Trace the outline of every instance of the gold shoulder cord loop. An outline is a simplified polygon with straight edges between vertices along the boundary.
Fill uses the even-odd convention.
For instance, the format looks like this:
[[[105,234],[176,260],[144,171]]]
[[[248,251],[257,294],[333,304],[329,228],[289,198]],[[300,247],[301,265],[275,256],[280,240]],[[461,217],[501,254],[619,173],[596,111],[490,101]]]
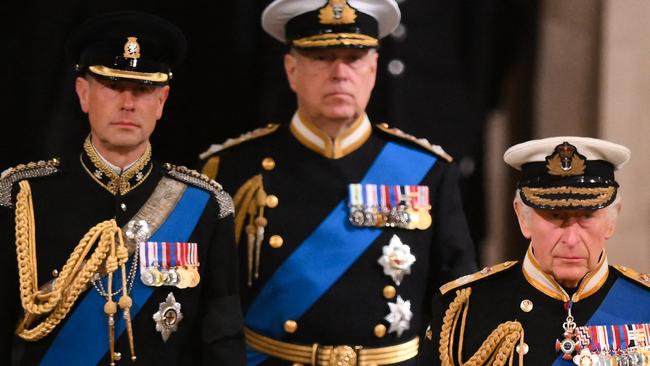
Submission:
[[[80,295],[84,291],[101,264],[109,256],[105,264],[109,274],[108,285],[108,293],[111,294],[113,272],[122,267],[123,296],[118,302],[124,312],[131,349],[132,358],[134,358],[132,333],[129,312],[131,301],[127,294],[126,273],[125,265],[128,260],[128,252],[124,244],[120,229],[114,220],[109,220],[99,223],[88,231],[74,249],[54,282],[51,291],[45,292],[38,289],[37,262],[35,235],[35,223],[31,190],[28,181],[24,180],[19,183],[20,190],[17,196],[15,215],[16,250],[18,267],[21,304],[25,313],[15,332],[18,336],[28,341],[37,341],[48,335],[67,315]],[[112,309],[115,304],[109,294],[105,308],[111,325]],[[113,326],[108,327],[112,362],[114,357],[113,336]],[[88,260],[84,262],[96,242],[99,242]]]
[[[258,174],[247,181],[239,188],[233,199],[235,207],[235,241],[239,243],[244,225],[248,218],[248,224],[246,225],[247,243],[247,254],[248,274],[247,285],[252,287],[252,280],[259,277],[259,269],[261,248],[264,237],[265,228],[268,224],[268,220],[264,216],[264,211],[267,195],[263,187],[263,182],[262,175]]]
[[[469,298],[471,294],[471,287],[456,291],[457,296],[449,306],[445,313],[440,334],[439,356],[442,366],[454,366],[453,353],[453,346],[457,325],[462,311],[462,316],[457,358],[459,366],[481,366],[486,365],[503,366],[507,363],[512,366],[517,342],[522,350],[524,346],[524,331],[521,323],[514,321],[504,322],[495,329],[482,344],[478,351],[474,353],[467,362],[462,362],[462,354],[463,340],[469,303]],[[523,358],[524,352],[519,352],[518,365],[523,366]]]

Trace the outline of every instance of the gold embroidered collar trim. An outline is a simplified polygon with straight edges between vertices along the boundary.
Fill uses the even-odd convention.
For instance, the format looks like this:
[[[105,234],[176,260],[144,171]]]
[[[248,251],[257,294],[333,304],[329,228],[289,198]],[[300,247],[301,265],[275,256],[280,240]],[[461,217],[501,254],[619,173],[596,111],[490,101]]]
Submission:
[[[346,130],[339,136],[334,139],[330,138],[327,134],[310,122],[303,118],[296,112],[293,117],[290,125],[290,129],[292,133],[300,143],[312,150],[330,159],[338,159],[343,157],[358,149],[363,143],[367,141],[372,132],[372,127],[368,118],[365,114],[356,121]]]
[[[522,269],[525,278],[531,285],[543,293],[551,297],[564,302],[568,301],[570,297],[561,285],[549,274],[543,272],[541,266],[535,257],[532,251],[532,246],[530,246],[523,262]],[[576,291],[571,297],[574,303],[586,298],[594,293],[603,286],[608,276],[609,270],[606,253],[604,251],[595,269],[585,275]]]
[[[92,145],[89,134],[83,145],[84,151],[79,158],[84,169],[94,181],[114,195],[123,195],[134,189],[147,179],[153,168],[151,161],[151,146],[149,143],[143,155],[120,174],[116,173],[113,169],[106,164],[103,159]]]

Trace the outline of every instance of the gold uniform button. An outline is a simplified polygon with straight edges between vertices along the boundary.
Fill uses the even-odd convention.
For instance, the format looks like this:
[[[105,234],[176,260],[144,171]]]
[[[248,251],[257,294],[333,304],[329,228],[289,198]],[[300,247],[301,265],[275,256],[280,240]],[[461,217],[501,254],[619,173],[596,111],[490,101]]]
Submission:
[[[520,306],[521,310],[527,313],[533,310],[533,303],[532,301],[528,299],[525,299],[521,301]]]
[[[269,239],[269,245],[273,248],[280,248],[283,244],[283,239],[281,236],[277,235],[272,235]]]
[[[292,320],[286,320],[284,324],[284,330],[288,333],[293,333],[297,330],[298,326],[297,322]]]
[[[275,159],[269,158],[271,157],[267,157],[262,160],[262,166],[265,170],[269,171],[274,169],[276,164],[274,160]]]
[[[387,299],[391,299],[395,297],[396,293],[396,291],[395,287],[389,285],[383,288],[383,296]]]
[[[274,208],[278,206],[279,200],[277,196],[273,195],[268,195],[266,198],[265,202],[267,207],[272,208]]]
[[[374,333],[376,337],[380,338],[384,337],[386,333],[386,329],[385,325],[381,324],[379,324],[374,327]]]

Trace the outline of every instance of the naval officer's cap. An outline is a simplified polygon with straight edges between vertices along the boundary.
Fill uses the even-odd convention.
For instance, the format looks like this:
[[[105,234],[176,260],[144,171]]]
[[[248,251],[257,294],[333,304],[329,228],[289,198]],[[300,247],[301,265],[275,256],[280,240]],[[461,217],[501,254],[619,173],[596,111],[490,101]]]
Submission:
[[[615,179],[615,172],[629,161],[631,153],[627,147],[607,141],[595,138],[568,136],[560,136],[528,141],[511,147],[504,153],[504,161],[514,168],[521,171],[518,187],[522,201],[529,206],[544,209],[599,209],[609,206],[616,198],[619,186]]]
[[[400,11],[395,0],[276,0],[267,6],[262,15],[262,28],[274,38],[295,48],[302,49],[338,47],[363,48],[375,48],[379,46],[379,40],[393,32],[400,23]]]
[[[152,85],[167,85],[172,76],[172,69],[183,61],[186,53],[186,40],[181,30],[168,21],[152,14],[135,11],[119,11],[96,16],[83,23],[72,33],[67,44],[67,55],[75,64],[79,74],[89,74],[94,77],[112,80],[123,80]]]

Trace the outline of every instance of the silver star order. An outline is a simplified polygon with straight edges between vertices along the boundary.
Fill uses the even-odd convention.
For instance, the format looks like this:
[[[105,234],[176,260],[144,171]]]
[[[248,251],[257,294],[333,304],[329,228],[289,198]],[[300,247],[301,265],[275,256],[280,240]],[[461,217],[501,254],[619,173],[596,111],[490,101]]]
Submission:
[[[181,304],[176,301],[172,293],[170,292],[167,297],[165,302],[160,302],[158,312],[154,313],[153,318],[156,324],[155,329],[161,333],[163,341],[166,342],[171,334],[178,329],[178,324],[183,318],[181,311]]]
[[[397,235],[393,235],[388,245],[384,246],[382,249],[383,255],[378,259],[378,263],[383,267],[384,274],[391,276],[394,282],[399,286],[405,274],[410,274],[412,265],[416,260],[415,256],[411,254],[409,245],[403,244]]]
[[[410,308],[411,306],[410,300],[405,301],[398,295],[395,303],[387,302],[390,309],[390,312],[384,319],[390,323],[390,326],[388,332],[396,332],[398,337],[401,337],[402,333],[410,328],[410,321],[413,315]]]

